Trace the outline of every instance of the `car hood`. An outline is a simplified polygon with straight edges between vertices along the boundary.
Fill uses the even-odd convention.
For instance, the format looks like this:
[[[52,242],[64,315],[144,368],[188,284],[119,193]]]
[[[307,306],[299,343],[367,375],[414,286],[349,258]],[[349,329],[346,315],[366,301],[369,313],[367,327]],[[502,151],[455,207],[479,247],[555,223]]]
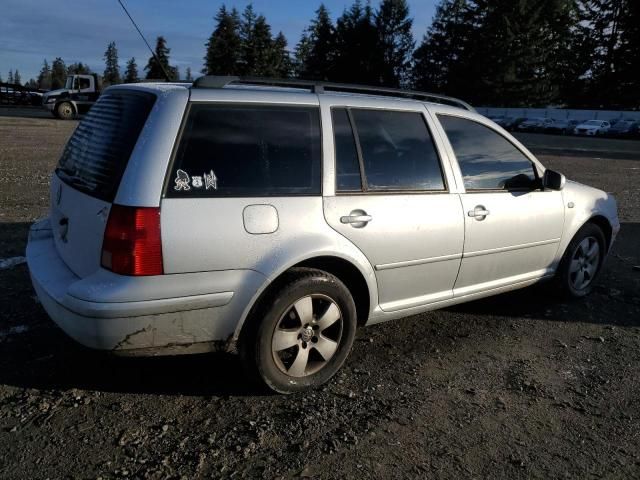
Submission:
[[[52,90],[47,92],[44,94],[44,98],[52,97],[55,96],[59,96],[63,94],[64,93],[68,93],[68,90],[66,89],[55,89],[57,90]]]
[[[575,127],[575,128],[588,129],[598,129],[603,127],[596,125],[580,124]]]

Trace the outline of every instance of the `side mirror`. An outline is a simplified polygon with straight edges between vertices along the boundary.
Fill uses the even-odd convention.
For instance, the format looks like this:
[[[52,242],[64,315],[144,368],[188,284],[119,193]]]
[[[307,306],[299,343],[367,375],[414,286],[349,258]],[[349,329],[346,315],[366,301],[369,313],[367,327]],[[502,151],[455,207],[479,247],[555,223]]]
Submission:
[[[556,190],[562,190],[565,185],[566,179],[564,175],[558,172],[548,169],[544,171],[543,180],[543,186],[545,189]]]

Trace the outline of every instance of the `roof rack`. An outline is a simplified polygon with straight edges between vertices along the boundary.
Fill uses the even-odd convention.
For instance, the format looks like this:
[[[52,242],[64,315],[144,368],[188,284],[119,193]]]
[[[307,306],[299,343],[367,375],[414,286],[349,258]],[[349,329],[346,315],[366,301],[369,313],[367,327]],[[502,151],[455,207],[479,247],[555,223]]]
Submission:
[[[328,82],[297,79],[284,79],[236,76],[201,76],[193,82],[193,88],[223,88],[228,85],[252,85],[282,87],[303,88],[319,95],[328,91],[398,97],[413,99],[453,106],[471,111],[476,111],[471,105],[459,99],[442,95],[424,92],[392,88]]]

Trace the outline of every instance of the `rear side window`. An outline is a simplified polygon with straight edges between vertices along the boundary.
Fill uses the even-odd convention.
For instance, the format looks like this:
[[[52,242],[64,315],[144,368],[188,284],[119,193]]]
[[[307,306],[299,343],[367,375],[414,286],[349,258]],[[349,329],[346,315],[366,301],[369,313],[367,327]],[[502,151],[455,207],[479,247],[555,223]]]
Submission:
[[[362,109],[351,109],[352,116],[361,150],[367,190],[421,190],[445,190],[439,158],[424,118],[420,113]]]
[[[343,108],[334,108],[332,111],[332,116],[335,144],[336,166],[336,187],[337,191],[362,191],[361,175],[356,143],[347,110]]]
[[[321,191],[321,158],[319,109],[315,107],[259,106],[192,104],[179,145],[167,189],[167,197],[209,196],[267,196],[290,195],[318,195]]]
[[[437,115],[448,137],[460,167],[466,189],[474,190],[481,189],[501,190],[518,189],[528,189],[536,186],[537,175],[532,163],[526,156],[504,137],[491,129],[475,121],[448,115]]]
[[[156,97],[151,93],[123,90],[113,90],[102,95],[80,123],[67,144],[59,161],[56,173],[64,182],[92,196],[109,202],[113,201],[130,156],[153,105]]]

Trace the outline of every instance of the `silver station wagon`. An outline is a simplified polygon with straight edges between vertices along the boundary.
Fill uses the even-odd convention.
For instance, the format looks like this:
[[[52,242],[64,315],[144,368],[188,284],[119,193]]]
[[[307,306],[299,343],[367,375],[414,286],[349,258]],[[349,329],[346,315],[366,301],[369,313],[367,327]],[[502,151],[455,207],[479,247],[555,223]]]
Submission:
[[[545,167],[511,135],[460,100],[425,93],[314,82],[203,76],[193,84],[140,84],[109,87],[86,116],[66,146],[51,181],[49,216],[33,225],[26,251],[35,292],[52,319],[71,337],[89,347],[133,355],[180,354],[223,349],[239,353],[250,375],[279,393],[295,392],[325,383],[340,368],[349,353],[357,328],[524,287],[550,277],[570,296],[580,297],[588,294],[619,229],[615,200],[603,191],[572,182]]]

